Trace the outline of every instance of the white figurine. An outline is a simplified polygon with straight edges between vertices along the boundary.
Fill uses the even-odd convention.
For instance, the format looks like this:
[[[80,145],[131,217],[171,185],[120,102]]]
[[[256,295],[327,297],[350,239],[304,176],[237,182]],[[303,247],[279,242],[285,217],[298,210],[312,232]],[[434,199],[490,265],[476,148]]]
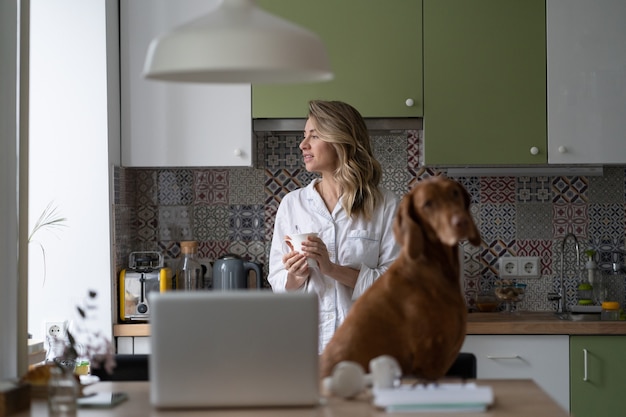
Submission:
[[[366,387],[373,387],[377,389],[384,388],[393,388],[399,384],[401,376],[401,368],[395,359],[388,355],[382,355],[371,360],[369,364],[371,374],[365,374],[364,370],[358,363],[350,361],[342,361],[335,366],[331,376],[323,379],[323,386],[330,394],[344,398],[352,398],[364,391]]]

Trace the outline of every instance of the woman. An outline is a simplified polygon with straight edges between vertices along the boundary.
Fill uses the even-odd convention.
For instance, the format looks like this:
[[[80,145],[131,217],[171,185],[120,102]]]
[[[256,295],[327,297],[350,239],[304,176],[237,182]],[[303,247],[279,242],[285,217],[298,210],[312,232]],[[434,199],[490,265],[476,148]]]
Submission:
[[[392,233],[392,225],[399,199],[391,192],[379,187],[383,169],[373,155],[366,125],[360,113],[350,105],[337,101],[310,101],[309,116],[304,127],[304,138],[299,145],[307,171],[321,174],[321,178],[316,179],[307,186],[289,193],[283,198],[277,211],[271,248],[268,280],[274,292],[293,291],[317,292],[320,303],[320,319],[319,352],[321,353],[336,329],[344,320],[353,301],[369,287],[390,265],[400,252]],[[284,241],[290,234],[317,232],[319,237],[310,237],[302,245],[303,253],[296,252]],[[306,259],[312,259],[315,266],[310,266]]]

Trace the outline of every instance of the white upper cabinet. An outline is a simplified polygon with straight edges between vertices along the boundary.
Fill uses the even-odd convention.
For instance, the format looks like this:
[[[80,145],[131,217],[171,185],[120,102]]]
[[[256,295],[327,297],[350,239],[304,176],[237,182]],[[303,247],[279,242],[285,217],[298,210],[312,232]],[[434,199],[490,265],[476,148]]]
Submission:
[[[171,83],[144,79],[142,75],[147,48],[153,38],[191,20],[206,14],[218,4],[218,0],[126,0],[120,2],[120,56],[121,74],[122,166],[133,167],[228,166],[252,166],[251,85],[233,85]]]
[[[626,164],[626,2],[622,0],[547,0],[547,51],[548,123],[548,162],[552,164],[584,163],[589,164]]]

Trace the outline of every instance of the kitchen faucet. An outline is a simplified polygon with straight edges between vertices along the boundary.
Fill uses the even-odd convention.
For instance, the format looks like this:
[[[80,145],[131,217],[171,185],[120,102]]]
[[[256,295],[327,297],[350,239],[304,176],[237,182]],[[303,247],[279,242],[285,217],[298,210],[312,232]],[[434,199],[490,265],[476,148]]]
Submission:
[[[566,291],[564,283],[564,257],[565,247],[568,240],[571,239],[574,241],[576,252],[576,269],[580,264],[580,250],[578,241],[576,237],[573,233],[568,233],[563,239],[561,244],[560,265],[560,275],[559,290],[558,294],[553,292],[548,294],[548,299],[551,301],[557,301],[558,299],[557,313],[567,313]]]

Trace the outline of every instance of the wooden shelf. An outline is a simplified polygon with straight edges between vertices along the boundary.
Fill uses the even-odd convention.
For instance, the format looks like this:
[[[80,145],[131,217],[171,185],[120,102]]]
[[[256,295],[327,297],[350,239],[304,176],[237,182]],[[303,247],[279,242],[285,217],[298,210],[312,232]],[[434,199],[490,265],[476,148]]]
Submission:
[[[124,337],[122,336],[131,337],[150,336],[150,325],[147,323],[137,323],[135,324],[115,324],[113,327],[113,336],[116,337]]]

